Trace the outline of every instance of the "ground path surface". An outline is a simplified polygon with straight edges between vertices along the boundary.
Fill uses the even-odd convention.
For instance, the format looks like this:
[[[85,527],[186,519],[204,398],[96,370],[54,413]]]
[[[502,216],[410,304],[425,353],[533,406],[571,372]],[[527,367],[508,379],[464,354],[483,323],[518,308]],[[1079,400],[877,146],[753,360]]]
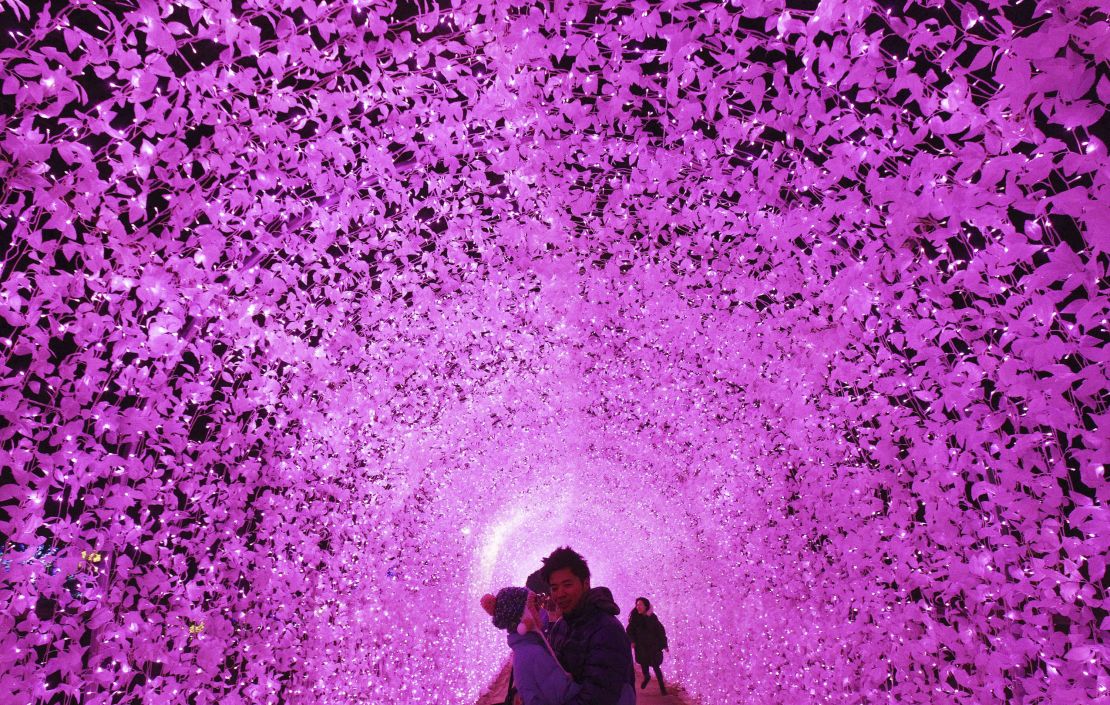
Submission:
[[[637,690],[637,705],[695,705],[695,701],[684,692],[681,687],[673,684],[668,685],[668,695],[660,694],[657,682],[653,679],[645,689],[639,689],[639,679],[636,684]]]
[[[672,685],[668,686],[668,695],[664,696],[660,694],[657,683],[654,679],[648,684],[646,689],[639,689],[639,674],[637,681],[637,705],[696,705],[694,700],[687,695],[680,686]],[[476,705],[501,705],[504,701],[508,685],[509,673],[509,668],[507,663],[499,675],[495,680],[488,691],[479,699]]]

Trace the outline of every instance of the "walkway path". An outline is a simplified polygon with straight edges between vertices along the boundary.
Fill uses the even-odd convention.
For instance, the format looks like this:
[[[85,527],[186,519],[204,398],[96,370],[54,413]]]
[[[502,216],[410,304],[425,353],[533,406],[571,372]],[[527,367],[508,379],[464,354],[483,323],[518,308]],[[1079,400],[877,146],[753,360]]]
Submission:
[[[639,674],[637,674],[637,705],[692,705],[693,700],[687,696],[681,687],[670,684],[668,688],[668,695],[664,696],[659,693],[658,684],[653,678],[646,689],[639,689]],[[508,684],[509,670],[507,663],[504,669],[494,681],[489,691],[480,698],[477,705],[501,705],[504,700]]]
[[[504,701],[506,694],[508,685],[510,665],[507,661],[501,672],[491,685],[489,691],[482,695],[479,699],[476,705],[501,705]]]
[[[690,705],[693,701],[684,691],[681,687],[672,683],[668,683],[668,695],[660,695],[658,684],[654,678],[648,684],[645,689],[639,689],[640,679],[638,673],[636,682],[637,692],[637,705]]]

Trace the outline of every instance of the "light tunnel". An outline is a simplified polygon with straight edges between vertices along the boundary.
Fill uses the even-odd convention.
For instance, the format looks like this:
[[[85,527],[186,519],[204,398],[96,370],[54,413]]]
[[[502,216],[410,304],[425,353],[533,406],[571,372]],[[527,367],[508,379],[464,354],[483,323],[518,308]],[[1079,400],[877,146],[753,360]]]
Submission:
[[[2,2],[0,122],[0,360],[0,700],[36,704],[475,704],[510,655],[478,597],[524,580],[556,546],[577,548],[627,617],[636,596],[649,595],[671,638],[666,671],[700,705],[955,703],[1046,705],[1097,702],[1107,697],[1107,232],[1106,7],[1093,2],[517,2],[240,2]]]

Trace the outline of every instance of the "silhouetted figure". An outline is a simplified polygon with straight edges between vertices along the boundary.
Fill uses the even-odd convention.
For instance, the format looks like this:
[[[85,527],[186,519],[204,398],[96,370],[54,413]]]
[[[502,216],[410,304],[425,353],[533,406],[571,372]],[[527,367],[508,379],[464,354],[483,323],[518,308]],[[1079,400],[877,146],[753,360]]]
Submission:
[[[630,614],[627,632],[634,649],[636,662],[641,665],[643,677],[641,689],[645,688],[650,680],[649,667],[654,670],[662,694],[667,693],[660,666],[663,659],[663,651],[668,649],[668,643],[664,626],[652,611],[650,602],[645,596],[636,599],[635,609]]]
[[[551,586],[543,576],[543,569],[541,568],[530,574],[526,580],[525,585],[528,589],[537,594],[546,596],[551,594]]]

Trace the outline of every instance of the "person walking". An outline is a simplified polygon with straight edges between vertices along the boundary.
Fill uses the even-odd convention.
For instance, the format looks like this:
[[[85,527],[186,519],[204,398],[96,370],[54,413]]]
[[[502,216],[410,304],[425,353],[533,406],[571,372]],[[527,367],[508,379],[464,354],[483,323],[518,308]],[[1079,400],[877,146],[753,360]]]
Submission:
[[[654,670],[662,695],[667,693],[661,669],[664,650],[668,650],[668,643],[665,628],[652,610],[650,601],[645,597],[640,597],[635,601],[635,609],[631,612],[626,630],[633,647],[636,662],[640,664],[643,676],[640,689],[645,689],[650,680],[649,667]]]

